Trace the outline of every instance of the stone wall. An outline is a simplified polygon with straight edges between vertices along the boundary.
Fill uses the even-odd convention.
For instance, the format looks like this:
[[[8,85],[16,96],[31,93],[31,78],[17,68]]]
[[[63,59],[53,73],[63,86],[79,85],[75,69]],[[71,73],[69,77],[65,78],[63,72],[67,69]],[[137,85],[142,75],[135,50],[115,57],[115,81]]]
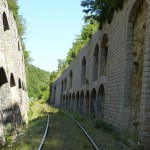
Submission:
[[[12,126],[12,127],[16,132],[17,133],[21,130],[22,126],[22,123],[26,121],[28,113],[28,97],[26,85],[26,79],[25,70],[24,57],[21,45],[20,37],[18,36],[18,32],[16,24],[12,12],[10,12],[8,8],[7,1],[5,0],[1,0],[0,3],[0,144],[4,144],[5,143],[4,132],[7,128],[7,126]]]
[[[117,129],[121,130],[126,129],[135,131],[139,133],[140,140],[147,145],[150,143],[150,10],[150,0],[125,0],[123,9],[115,13],[111,24],[106,23],[101,31],[99,30],[94,34],[89,42],[79,53],[70,65],[54,83],[53,86],[51,99],[51,103],[57,106],[65,107],[74,111],[86,114],[90,114],[95,117],[98,116],[110,123]]]

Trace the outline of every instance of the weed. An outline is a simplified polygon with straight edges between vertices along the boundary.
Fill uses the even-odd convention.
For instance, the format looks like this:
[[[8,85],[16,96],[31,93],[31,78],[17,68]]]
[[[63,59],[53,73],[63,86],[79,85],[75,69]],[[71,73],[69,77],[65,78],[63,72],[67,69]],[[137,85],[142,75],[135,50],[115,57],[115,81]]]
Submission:
[[[74,119],[80,122],[84,122],[85,120],[86,119],[82,116],[75,116]]]
[[[110,124],[105,122],[104,120],[100,119],[96,119],[95,122],[94,127],[98,129],[103,129],[104,132],[112,133],[114,130],[113,131],[113,126]]]

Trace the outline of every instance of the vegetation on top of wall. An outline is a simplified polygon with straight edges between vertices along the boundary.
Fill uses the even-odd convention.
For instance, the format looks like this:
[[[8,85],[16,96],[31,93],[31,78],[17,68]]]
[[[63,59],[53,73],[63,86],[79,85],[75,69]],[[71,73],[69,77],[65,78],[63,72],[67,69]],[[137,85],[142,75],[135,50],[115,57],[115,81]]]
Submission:
[[[81,6],[84,7],[83,13],[84,11],[86,15],[84,17],[85,21],[90,20],[88,19],[93,19],[99,22],[99,26],[101,30],[103,24],[106,22],[108,22],[110,24],[113,17],[114,12],[122,9],[123,8],[124,0],[82,0],[81,2]]]
[[[94,34],[98,27],[98,25],[97,21],[90,19],[92,20],[88,20],[88,22],[82,27],[81,34],[77,36],[75,40],[72,44],[72,48],[70,49],[66,58],[66,63],[70,64],[72,60],[73,60],[81,49],[88,43],[92,36],[92,34]]]
[[[25,38],[24,36],[26,32],[26,21],[23,17],[23,16],[19,14],[19,9],[18,0],[7,0],[8,4],[8,6],[10,10],[13,14],[16,24],[17,24],[18,34],[20,37],[22,48],[22,49],[24,53],[25,63],[26,67],[32,60],[30,56],[29,51],[27,51],[24,40]]]
[[[92,36],[93,33],[99,28],[101,29],[103,24],[106,22],[107,22],[110,24],[113,17],[114,12],[122,9],[123,8],[124,0],[82,0],[81,2],[81,6],[84,7],[83,13],[84,11],[86,15],[84,17],[85,21],[85,25],[83,27],[80,35],[78,35],[72,44],[72,48],[69,51],[67,56],[65,60],[59,59],[58,62],[58,69],[55,73],[57,79],[61,74],[62,72],[66,70],[69,65],[73,60],[81,49],[86,45]]]
[[[23,15],[19,15],[19,10],[18,1],[16,0],[7,0],[10,11],[12,11],[13,15],[17,25],[18,31],[19,36],[21,37],[25,34],[26,26],[26,24],[25,26],[26,20],[21,16]]]
[[[97,21],[90,19],[92,20],[90,20],[82,27],[81,34],[76,36],[75,40],[73,41],[72,46],[69,51],[67,55],[65,60],[61,59],[58,59],[58,67],[57,71],[56,71],[52,73],[53,77],[51,78],[53,78],[52,83],[66,70],[69,65],[74,59],[76,56],[84,46],[88,43],[92,36],[98,28],[99,24],[98,25]],[[55,75],[55,79],[54,77]]]
[[[30,52],[26,50],[25,42],[24,41],[25,37],[24,37],[26,30],[26,21],[19,13],[19,9],[18,0],[7,0],[10,11],[12,12],[17,25],[18,31],[18,35],[20,36],[22,48],[23,51],[25,64],[26,68],[27,82],[28,90],[28,94],[30,98],[33,97],[33,99],[38,99],[36,100],[43,99],[41,100],[46,101],[48,100],[49,92],[49,79],[50,73],[40,69],[32,65],[30,65],[30,63],[32,60],[32,58],[30,56]]]

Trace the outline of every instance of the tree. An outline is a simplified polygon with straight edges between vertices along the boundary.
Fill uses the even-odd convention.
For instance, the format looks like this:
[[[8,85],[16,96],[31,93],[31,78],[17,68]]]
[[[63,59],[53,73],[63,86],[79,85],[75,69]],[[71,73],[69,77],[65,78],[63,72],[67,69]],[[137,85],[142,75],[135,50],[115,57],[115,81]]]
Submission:
[[[64,65],[65,65],[66,61],[62,59],[58,59],[58,71],[62,69],[63,69]]]
[[[106,20],[108,23],[111,23],[111,19],[112,21],[114,11],[118,11],[118,10],[123,8],[124,0],[82,0],[81,5],[81,6],[85,8],[85,9],[82,11],[86,13],[85,18],[84,16],[85,21],[90,20],[88,19],[93,19],[98,21],[101,29],[104,22],[105,24]]]

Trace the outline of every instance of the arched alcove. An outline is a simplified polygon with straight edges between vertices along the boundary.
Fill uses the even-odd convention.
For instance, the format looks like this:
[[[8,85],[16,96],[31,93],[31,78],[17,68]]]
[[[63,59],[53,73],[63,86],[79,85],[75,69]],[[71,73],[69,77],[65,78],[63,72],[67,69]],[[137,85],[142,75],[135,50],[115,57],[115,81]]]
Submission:
[[[18,88],[21,89],[22,88],[21,83],[20,77],[18,80]]]
[[[128,28],[130,35],[128,35],[128,42],[129,40],[131,44],[129,47],[128,45],[130,57],[129,62],[131,62],[130,66],[131,68],[132,69],[128,68],[131,70],[130,78],[131,82],[130,84],[131,88],[129,92],[130,94],[130,100],[127,101],[129,102],[124,102],[125,104],[128,103],[128,105],[124,105],[124,109],[126,109],[126,106],[128,106],[127,110],[131,106],[131,118],[128,118],[128,120],[131,120],[130,124],[132,125],[132,129],[138,132],[140,131],[140,127],[141,109],[142,89],[142,85],[143,83],[142,81],[143,77],[144,59],[145,49],[145,45],[147,29],[147,20],[148,14],[147,16],[148,10],[148,6],[146,0],[136,0],[130,13],[129,18],[129,23]]]
[[[20,44],[18,40],[18,51],[20,51]]]
[[[75,94],[73,92],[72,97],[72,110],[75,110],[75,106],[74,108],[75,104]]]
[[[101,84],[98,92],[97,105],[97,111],[98,117],[99,115],[102,119],[104,116],[104,111],[105,97],[105,93],[104,86],[102,83],[102,86]]]
[[[0,88],[3,84],[8,83],[7,77],[5,71],[3,67],[1,67],[0,70]]]
[[[93,61],[93,70],[92,75],[93,81],[96,81],[98,78],[98,70],[99,66],[98,68],[99,62],[99,48],[98,44],[96,44],[94,52]]]
[[[67,78],[65,78],[65,92],[67,89]]]
[[[69,95],[68,106],[68,108],[71,109],[71,92]]]
[[[106,34],[104,34],[102,40],[101,46],[100,59],[100,76],[106,75],[106,68],[108,56],[108,38]]]
[[[79,92],[77,92],[76,95],[76,112],[80,111],[79,110]]]
[[[63,105],[62,103],[63,107],[65,107],[65,103],[66,99],[65,101],[65,95],[63,95]]]
[[[84,56],[82,60],[81,74],[81,85],[85,84],[86,82],[86,58]]]
[[[95,87],[92,91],[91,97],[90,110],[91,115],[94,117],[96,116],[96,95],[97,97]]]
[[[83,114],[83,109],[84,105],[83,107],[84,103],[84,92],[82,91],[80,95],[80,113]]]
[[[4,31],[5,31],[9,30],[9,26],[6,14],[7,13],[3,12],[3,25]]]
[[[88,115],[89,112],[89,109],[90,97],[89,91],[87,91],[85,97],[85,111]]]
[[[12,87],[16,86],[15,80],[13,74],[11,72],[10,81],[10,86]]]
[[[62,88],[64,88],[63,81],[62,79],[61,85],[61,89],[60,102],[60,107],[63,106],[63,93],[64,89]]]
[[[66,94],[66,97],[65,108],[68,108],[68,94]]]
[[[56,97],[56,86],[54,86],[54,91],[53,95],[54,93],[53,98],[53,105],[55,105]]]
[[[4,69],[2,66],[0,69],[0,108],[2,112],[1,116],[2,114],[1,119],[2,119],[1,121],[5,126],[8,123],[13,123],[13,115],[12,104],[12,100],[10,94],[10,85],[9,85],[5,70]]]
[[[71,69],[69,76],[70,78],[70,86],[69,84],[70,90],[72,88],[72,84],[73,74]]]

